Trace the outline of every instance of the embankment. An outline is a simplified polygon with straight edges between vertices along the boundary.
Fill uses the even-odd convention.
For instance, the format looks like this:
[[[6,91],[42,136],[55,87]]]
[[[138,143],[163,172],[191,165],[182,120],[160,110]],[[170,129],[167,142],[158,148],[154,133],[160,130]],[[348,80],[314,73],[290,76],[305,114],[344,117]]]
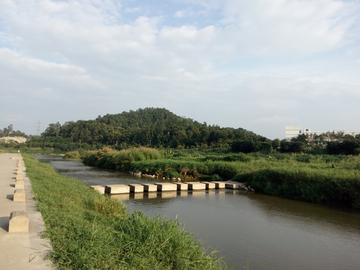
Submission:
[[[170,221],[160,218],[153,219],[145,216],[139,212],[130,215],[122,204],[87,187],[81,182],[77,180],[58,175],[50,165],[42,163],[24,154],[24,159],[27,169],[27,174],[31,181],[38,208],[41,212],[46,226],[46,233],[51,242],[53,249],[52,258],[57,266],[62,269],[221,269],[226,268],[222,261],[215,258],[213,254],[207,255],[201,245],[175,221]]]

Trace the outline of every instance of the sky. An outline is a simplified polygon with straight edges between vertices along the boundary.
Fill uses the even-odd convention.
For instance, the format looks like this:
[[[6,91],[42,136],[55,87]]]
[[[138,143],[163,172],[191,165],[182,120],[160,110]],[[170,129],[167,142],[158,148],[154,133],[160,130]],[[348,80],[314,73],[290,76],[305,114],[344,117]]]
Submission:
[[[271,139],[285,138],[285,125],[297,125],[314,130],[360,130],[360,0],[158,0],[154,1],[136,0],[28,0],[0,0],[0,129],[12,124],[15,129],[32,135],[44,131],[50,123],[95,119],[99,115],[114,114],[149,107],[165,108],[178,115],[211,125],[246,129]]]

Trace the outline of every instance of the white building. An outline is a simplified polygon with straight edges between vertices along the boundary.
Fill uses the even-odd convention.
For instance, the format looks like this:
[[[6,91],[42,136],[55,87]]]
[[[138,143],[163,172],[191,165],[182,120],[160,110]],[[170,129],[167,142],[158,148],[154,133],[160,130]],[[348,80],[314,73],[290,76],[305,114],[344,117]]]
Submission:
[[[319,135],[322,134],[329,132],[330,131],[316,131],[309,129],[311,128],[304,128],[306,129],[302,130],[301,126],[297,126],[294,125],[290,126],[285,126],[285,139],[290,140],[290,139],[302,134],[308,135],[315,134]],[[359,130],[355,131],[343,130],[339,130],[341,131],[334,131],[337,133],[341,132],[345,135],[348,135],[355,136],[360,134],[360,132]]]
[[[304,134],[316,134],[318,135],[329,132],[327,131],[314,131],[309,128],[305,128],[304,130]],[[338,131],[334,131],[337,133],[341,132],[345,135],[348,135],[355,136],[360,134],[360,131],[351,131],[342,130]]]
[[[290,140],[292,138],[297,137],[297,136],[302,134],[301,126],[291,125],[293,126],[285,126],[285,139]]]

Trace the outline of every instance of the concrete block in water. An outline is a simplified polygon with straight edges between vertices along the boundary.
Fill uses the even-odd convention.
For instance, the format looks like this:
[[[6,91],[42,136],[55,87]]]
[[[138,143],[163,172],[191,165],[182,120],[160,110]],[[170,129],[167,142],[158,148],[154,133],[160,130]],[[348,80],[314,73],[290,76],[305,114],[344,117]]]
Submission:
[[[157,184],[157,190],[160,191],[177,191],[177,185],[172,183],[155,183],[156,186]]]
[[[225,188],[225,182],[217,181],[212,181],[212,183],[215,183],[215,188],[217,189],[221,189]]]
[[[26,193],[24,189],[17,189],[14,191],[13,200],[14,201],[25,201],[26,199]]]
[[[225,183],[225,187],[228,189],[239,189],[240,188],[240,184],[232,183]]]
[[[24,187],[24,181],[22,180],[15,180],[15,188],[18,189],[23,189]]]
[[[130,187],[127,185],[120,184],[116,185],[106,185],[105,188],[105,193],[108,194],[120,194],[129,193],[130,191]]]
[[[209,182],[201,182],[204,183],[206,185],[206,189],[215,189],[216,187],[215,183]]]
[[[206,185],[204,183],[196,182],[190,182],[188,183],[189,187],[189,190],[204,190],[206,189]]]
[[[95,190],[96,191],[97,191],[102,194],[106,193],[105,192],[105,187],[98,185],[94,185],[90,187]]]
[[[152,184],[143,184],[144,188],[144,191],[147,192],[156,192],[158,187],[156,186],[158,185]]]
[[[144,186],[140,184],[131,184],[129,185],[130,189],[130,192],[136,193],[139,192],[144,192]]]
[[[28,215],[26,211],[13,211],[12,213],[11,211],[8,229],[8,232],[11,233],[29,232],[29,220]]]
[[[188,190],[189,188],[187,183],[176,183],[177,187],[177,190]]]

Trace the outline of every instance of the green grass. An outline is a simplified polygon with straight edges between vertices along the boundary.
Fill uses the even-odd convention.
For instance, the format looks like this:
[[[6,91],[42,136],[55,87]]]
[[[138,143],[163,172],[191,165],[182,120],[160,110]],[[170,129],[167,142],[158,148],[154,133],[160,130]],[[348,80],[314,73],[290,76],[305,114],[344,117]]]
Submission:
[[[127,171],[141,172],[148,174],[155,174],[162,178],[180,177],[185,181],[210,180],[233,180],[247,183],[258,192],[300,200],[320,203],[341,204],[360,209],[360,156],[333,155],[295,154],[269,153],[271,154],[257,153],[246,154],[240,153],[236,154],[223,151],[167,150],[160,151],[153,149],[139,148],[126,151],[135,152],[143,158],[117,158],[125,155],[126,152],[108,151],[102,151],[88,152],[84,164]],[[139,154],[148,151],[157,151],[155,155],[149,155]]]
[[[50,239],[53,249],[51,257],[59,269],[222,269],[226,267],[222,261],[215,258],[213,254],[207,255],[201,245],[176,221],[169,221],[164,218],[151,218],[144,216],[140,211],[130,215],[126,210],[122,203],[100,194],[87,187],[81,182],[77,180],[58,175],[50,165],[41,163],[27,155],[23,155],[27,170],[27,174],[30,179],[38,208],[42,214],[46,227],[46,236]]]
[[[27,147],[23,145],[19,145],[19,147],[15,148],[0,148],[0,152],[1,151],[5,153],[17,153],[19,149],[22,152],[20,153],[35,154],[40,154],[49,155],[54,153],[54,149],[53,148],[49,148],[31,147]],[[61,154],[61,152],[57,152],[56,154]]]

